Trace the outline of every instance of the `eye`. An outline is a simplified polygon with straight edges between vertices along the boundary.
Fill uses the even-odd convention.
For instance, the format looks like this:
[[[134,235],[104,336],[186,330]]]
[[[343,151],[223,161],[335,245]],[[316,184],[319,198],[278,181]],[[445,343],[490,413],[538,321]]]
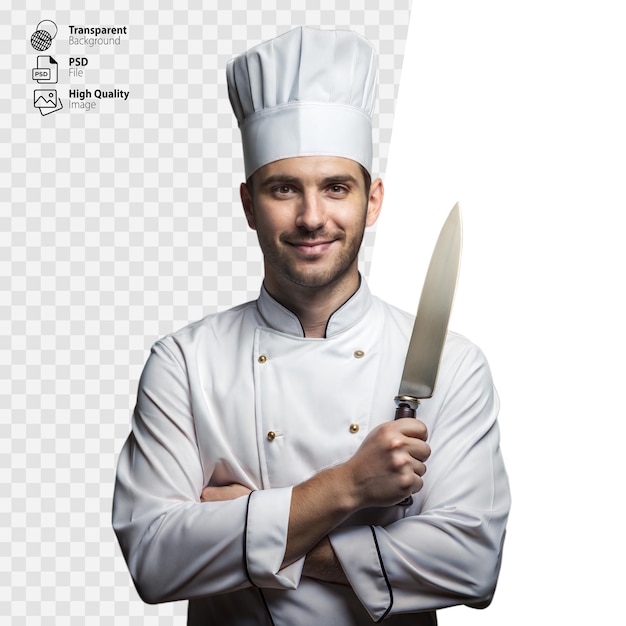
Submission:
[[[280,197],[284,197],[290,195],[295,191],[291,185],[283,184],[282,185],[278,185],[272,188],[272,192],[275,196]]]
[[[335,184],[331,184],[328,188],[329,192],[334,195],[343,195],[347,193],[348,189],[345,185],[336,183]]]

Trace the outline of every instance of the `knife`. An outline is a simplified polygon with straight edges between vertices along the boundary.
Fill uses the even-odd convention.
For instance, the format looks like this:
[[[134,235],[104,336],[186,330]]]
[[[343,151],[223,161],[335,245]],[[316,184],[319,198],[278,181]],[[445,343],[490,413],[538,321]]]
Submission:
[[[433,252],[422,290],[406,358],[398,394],[395,398],[396,409],[395,418],[416,417],[416,411],[422,399],[430,398],[433,394],[442,353],[447,333],[448,324],[458,278],[462,241],[462,230],[460,208],[458,202],[450,212],[442,228]],[[411,505],[414,499],[410,496],[398,504],[405,506]]]

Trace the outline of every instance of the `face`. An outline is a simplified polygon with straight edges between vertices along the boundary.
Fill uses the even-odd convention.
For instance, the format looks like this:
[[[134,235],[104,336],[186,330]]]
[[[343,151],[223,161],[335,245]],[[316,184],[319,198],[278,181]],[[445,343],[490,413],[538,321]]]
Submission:
[[[355,161],[338,157],[294,157],[273,162],[261,168],[252,175],[251,188],[244,184],[241,189],[242,201],[249,225],[256,230],[265,261],[265,280],[268,288],[276,292],[294,285],[311,288],[325,287],[343,280],[356,280],[358,276],[357,258],[365,227],[370,226],[376,221],[381,207],[383,192],[382,181],[376,179],[367,190],[360,166]]]

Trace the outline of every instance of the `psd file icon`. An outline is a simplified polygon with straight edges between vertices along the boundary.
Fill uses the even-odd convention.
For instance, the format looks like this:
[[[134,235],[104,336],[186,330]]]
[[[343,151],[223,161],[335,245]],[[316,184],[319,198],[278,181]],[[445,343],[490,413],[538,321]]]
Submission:
[[[32,70],[32,79],[41,84],[53,84],[58,82],[58,64],[52,56],[41,55],[37,57],[37,67]]]
[[[63,108],[60,98],[58,98],[56,90],[50,89],[49,90],[43,89],[34,90],[34,107],[39,109],[42,116],[47,115]]]

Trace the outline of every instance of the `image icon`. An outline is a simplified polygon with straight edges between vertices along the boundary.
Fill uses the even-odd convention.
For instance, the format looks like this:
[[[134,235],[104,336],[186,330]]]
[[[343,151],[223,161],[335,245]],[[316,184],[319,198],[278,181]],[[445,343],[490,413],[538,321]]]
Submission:
[[[42,20],[37,26],[35,31],[31,37],[31,44],[34,49],[38,51],[44,51],[49,49],[58,31],[57,25],[52,20]]]
[[[37,67],[32,69],[32,79],[41,84],[54,84],[58,82],[58,65],[55,59],[51,56],[46,56],[42,55],[37,57]]]
[[[56,90],[52,89],[48,90],[42,89],[38,89],[34,91],[34,107],[38,109],[43,117],[44,116],[59,110],[63,108],[60,98],[58,98]]]

